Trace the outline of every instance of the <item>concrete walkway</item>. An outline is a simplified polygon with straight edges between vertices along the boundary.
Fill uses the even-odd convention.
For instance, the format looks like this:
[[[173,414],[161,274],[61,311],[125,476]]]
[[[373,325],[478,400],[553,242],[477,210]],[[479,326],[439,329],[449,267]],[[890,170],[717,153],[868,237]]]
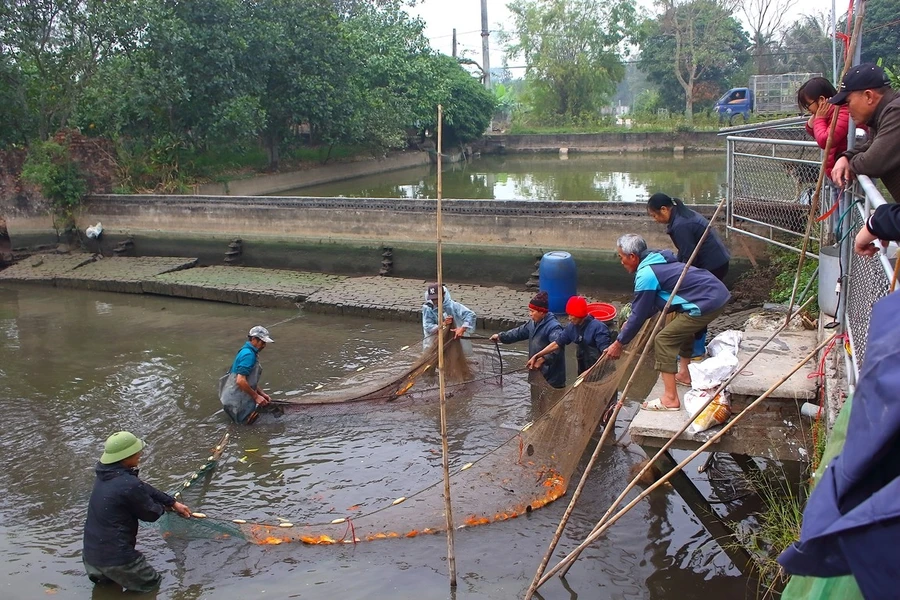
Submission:
[[[426,281],[386,277],[349,277],[307,272],[228,266],[197,267],[197,259],[166,257],[120,257],[95,259],[91,254],[46,254],[32,256],[0,272],[0,282],[26,282],[89,290],[129,293],[144,293],[231,303],[251,306],[288,308],[299,307],[313,312],[415,322],[420,321]],[[520,324],[528,317],[527,305],[534,293],[497,286],[459,285],[447,283],[451,296],[477,313],[479,331],[488,334]]]
[[[763,457],[780,460],[804,461],[809,459],[807,450],[812,422],[799,414],[800,405],[805,401],[814,401],[816,392],[815,365],[810,361],[778,388],[758,407],[711,447],[712,451]],[[787,331],[779,334],[735,379],[729,386],[733,414],[737,414],[779,380],[816,346],[817,333],[813,331]],[[638,411],[629,427],[631,439],[642,446],[659,448],[675,434],[690,418],[683,406],[679,411]],[[739,364],[743,364],[772,333],[747,328],[738,353]],[[704,432],[693,434],[686,431],[677,440],[673,447],[686,450],[693,450],[712,437],[719,428],[715,427]],[[660,397],[664,391],[660,378],[646,398],[650,400]],[[678,387],[679,395],[683,397],[686,388]]]

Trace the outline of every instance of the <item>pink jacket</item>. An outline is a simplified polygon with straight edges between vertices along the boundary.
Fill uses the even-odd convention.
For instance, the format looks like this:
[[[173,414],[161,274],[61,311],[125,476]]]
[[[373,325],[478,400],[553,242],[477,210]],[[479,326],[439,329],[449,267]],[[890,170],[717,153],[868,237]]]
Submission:
[[[834,139],[826,163],[826,175],[830,178],[837,156],[847,150],[849,111],[847,104],[841,106],[834,134]],[[817,117],[813,119],[813,125],[811,129],[807,121],[806,128],[807,132],[814,137],[818,145],[823,149],[826,145],[832,117],[835,107],[831,105],[825,118]]]

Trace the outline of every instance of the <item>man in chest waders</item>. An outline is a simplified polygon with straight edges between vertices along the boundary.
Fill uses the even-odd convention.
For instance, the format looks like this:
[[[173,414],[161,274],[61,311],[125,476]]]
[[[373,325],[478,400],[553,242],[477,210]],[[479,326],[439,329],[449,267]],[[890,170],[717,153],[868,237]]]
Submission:
[[[261,326],[255,326],[248,332],[248,340],[238,352],[228,373],[222,376],[219,381],[219,396],[225,412],[238,424],[252,424],[258,417],[260,408],[270,404],[271,399],[259,386],[262,370],[257,354],[273,341],[267,329]]]

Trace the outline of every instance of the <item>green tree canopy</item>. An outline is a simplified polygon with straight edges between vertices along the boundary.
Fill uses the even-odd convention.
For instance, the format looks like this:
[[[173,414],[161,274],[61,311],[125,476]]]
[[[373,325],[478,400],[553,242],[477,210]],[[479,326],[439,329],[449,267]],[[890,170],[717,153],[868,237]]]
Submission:
[[[662,12],[655,18],[646,20],[642,25],[640,67],[659,88],[661,99],[666,106],[673,108],[679,99],[686,118],[692,123],[695,102],[709,104],[739,78],[746,84],[746,68],[749,63],[749,39],[739,23],[732,15],[732,8],[718,0],[663,0],[657,4]]]
[[[866,10],[862,35],[862,50],[861,54],[862,62],[877,62],[881,58],[884,64],[891,66],[900,66],[900,0],[867,0],[866,5]]]
[[[557,122],[574,122],[594,118],[615,92],[617,83],[624,77],[624,68],[620,54],[620,45],[632,32],[635,22],[635,4],[626,0],[603,2],[596,0],[515,0],[508,5],[513,17],[513,32],[504,35],[507,56],[510,60],[523,59],[527,65],[525,77],[527,99],[538,117]]]

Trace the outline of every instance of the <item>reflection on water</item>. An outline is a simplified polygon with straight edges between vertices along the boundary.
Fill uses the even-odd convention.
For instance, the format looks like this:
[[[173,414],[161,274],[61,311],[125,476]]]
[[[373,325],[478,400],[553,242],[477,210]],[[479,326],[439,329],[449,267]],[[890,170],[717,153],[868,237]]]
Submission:
[[[0,412],[6,419],[0,434],[0,451],[6,459],[0,474],[0,548],[5,598],[120,598],[106,587],[94,590],[80,569],[81,532],[95,464],[107,434],[129,428],[148,442],[141,475],[160,489],[172,489],[203,463],[228,424],[214,393],[217,376],[228,366],[252,324],[270,325],[275,341],[261,354],[264,384],[275,399],[306,390],[390,357],[394,350],[417,340],[421,330],[416,324],[298,315],[289,312],[164,298],[68,291],[39,287],[0,288]],[[253,428],[238,428],[216,472],[184,496],[190,507],[223,518],[306,521],[388,503],[440,480],[439,410],[432,401],[342,412],[290,411],[280,418],[265,414]],[[446,538],[437,536],[329,547],[258,546],[239,540],[164,539],[150,526],[139,533],[139,547],[165,576],[158,598],[400,598],[447,599]],[[564,584],[555,579],[541,590],[546,599],[581,598],[742,598],[747,586],[677,495],[665,490],[641,504],[584,554]],[[564,510],[561,502],[521,518],[457,532],[456,547],[460,584],[455,598],[502,599],[521,597]],[[531,418],[525,381],[509,375],[501,388],[496,385],[452,397],[448,411],[452,465],[472,460],[511,435],[508,424],[521,425]],[[635,455],[613,447],[603,454],[560,545],[560,553],[570,551],[587,533],[625,483]]]
[[[721,196],[725,180],[725,154],[690,154],[680,157],[664,154],[641,153],[620,155],[576,154],[564,160],[553,154],[494,156],[481,157],[468,164],[446,164],[443,179],[443,197],[461,199],[607,201],[644,202],[654,193],[661,192],[684,199],[690,203],[716,203]],[[408,198],[436,198],[435,167],[424,166],[327,184],[286,191],[280,195],[335,197]]]

